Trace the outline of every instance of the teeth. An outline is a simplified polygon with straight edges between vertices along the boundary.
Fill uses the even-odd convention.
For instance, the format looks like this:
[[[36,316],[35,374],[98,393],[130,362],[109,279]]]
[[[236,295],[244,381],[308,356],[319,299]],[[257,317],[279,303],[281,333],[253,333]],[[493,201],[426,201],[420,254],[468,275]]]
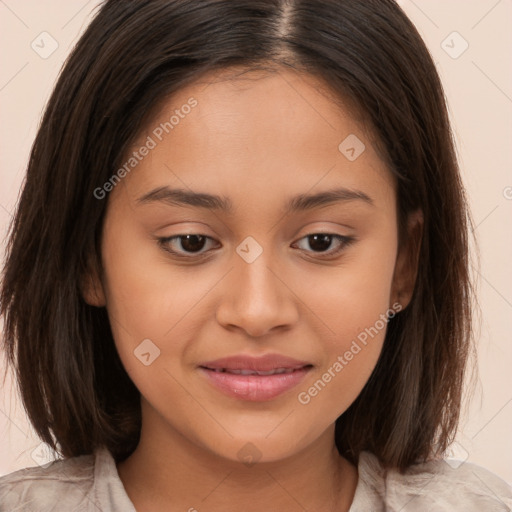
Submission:
[[[280,374],[287,374],[291,373],[296,369],[292,368],[280,368],[268,371],[258,371],[242,369],[238,370],[239,369],[219,369],[217,368],[213,371],[220,372],[224,372],[234,374],[247,376],[251,375],[255,375],[266,376]]]

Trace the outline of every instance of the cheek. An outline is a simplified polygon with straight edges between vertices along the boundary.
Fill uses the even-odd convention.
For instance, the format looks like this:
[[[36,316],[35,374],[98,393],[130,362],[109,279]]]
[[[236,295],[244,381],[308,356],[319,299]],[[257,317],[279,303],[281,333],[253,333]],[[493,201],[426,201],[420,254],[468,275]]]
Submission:
[[[382,229],[379,235],[359,242],[352,251],[348,251],[345,257],[338,266],[321,268],[309,272],[308,280],[304,280],[299,293],[305,304],[307,304],[326,328],[330,347],[343,350],[350,344],[350,340],[366,329],[374,325],[381,315],[386,313],[389,308],[396,254],[394,230],[390,226],[388,230]]]
[[[374,295],[351,293],[346,294],[340,298],[338,293],[337,304],[326,302],[326,309],[322,310],[322,320],[330,329],[323,329],[323,357],[322,362],[311,376],[297,392],[297,402],[313,417],[322,417],[322,423],[326,426],[336,420],[352,403],[358,396],[368,380],[380,356],[386,332],[389,315],[393,313],[386,299],[387,294],[377,290]]]
[[[103,259],[106,278],[104,282],[107,299],[107,308],[116,348],[124,368],[143,396],[154,402],[165,388],[165,397],[173,396],[177,403],[183,401],[185,410],[190,398],[179,383],[186,382],[189,368],[188,363],[194,356],[195,344],[189,341],[198,338],[206,320],[215,316],[208,298],[223,276],[225,269],[214,271],[208,266],[180,267],[172,263],[155,241],[149,241],[134,229],[110,230],[105,226]]]
[[[170,262],[166,254],[156,241],[147,239],[147,235],[142,236],[134,224],[122,232],[112,232],[106,229],[104,236],[104,250],[103,257],[106,277],[104,281],[107,296],[108,310],[114,323],[119,324],[120,335],[126,339],[127,333],[134,341],[149,338],[161,339],[199,302],[202,297],[218,278],[200,267],[180,267]]]
[[[396,253],[394,230],[383,230],[380,236],[367,243],[366,247],[352,253],[358,255],[346,259],[343,265],[333,271],[332,267],[324,277],[317,274],[314,287],[304,287],[304,302],[315,307],[311,308],[319,320],[318,325],[322,332],[324,356],[321,366],[301,388],[297,397],[298,403],[309,409],[311,414],[326,415],[325,421],[333,421],[349,407],[359,394],[373,371],[381,352],[386,332],[389,316],[393,317],[394,313],[391,308],[390,297]]]
[[[104,273],[105,277],[103,283],[106,296],[108,314],[116,347],[124,367],[139,389],[144,385],[144,380],[153,375],[164,350],[161,341],[163,334],[171,332],[176,343],[165,347],[165,352],[178,353],[180,349],[180,337],[175,335],[172,330],[179,319],[185,316],[187,311],[200,295],[193,281],[189,282],[190,286],[185,286],[184,277],[179,275],[169,276],[169,266],[159,254],[160,250],[157,243],[142,237],[135,223],[124,226],[119,222],[106,223],[102,239]],[[121,225],[121,229],[114,228]]]

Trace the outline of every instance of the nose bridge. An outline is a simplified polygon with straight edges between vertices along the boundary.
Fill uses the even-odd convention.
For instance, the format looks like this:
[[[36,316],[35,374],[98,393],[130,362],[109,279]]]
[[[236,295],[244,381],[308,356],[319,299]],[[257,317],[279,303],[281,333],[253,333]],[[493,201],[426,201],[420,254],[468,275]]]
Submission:
[[[290,325],[297,321],[298,315],[293,295],[279,276],[278,263],[275,259],[275,252],[262,246],[253,237],[247,237],[236,249],[236,256],[233,260],[234,268],[229,277],[228,290],[223,296],[217,313],[218,321],[225,326],[235,325],[254,336],[261,335],[274,327]]]
[[[236,274],[239,281],[238,291],[240,292],[239,297],[239,302],[246,298],[253,302],[263,302],[256,299],[262,298],[266,304],[271,305],[281,293],[280,287],[282,283],[278,282],[275,276],[275,271],[271,271],[272,265],[272,252],[266,251],[258,256],[254,261],[248,262],[244,260],[237,262]]]

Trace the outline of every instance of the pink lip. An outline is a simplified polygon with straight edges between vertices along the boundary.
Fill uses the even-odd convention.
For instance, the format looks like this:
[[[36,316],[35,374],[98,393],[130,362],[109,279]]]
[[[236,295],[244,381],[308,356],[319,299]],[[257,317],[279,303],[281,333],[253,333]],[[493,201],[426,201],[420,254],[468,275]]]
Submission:
[[[200,369],[206,376],[211,384],[229,396],[249,401],[268,401],[296,386],[302,380],[312,367],[311,363],[294,359],[276,354],[270,354],[260,357],[238,356],[219,359],[201,364]],[[238,371],[266,372],[275,371],[283,371],[287,373],[277,373],[270,375],[244,375],[237,373],[230,373],[231,370]]]

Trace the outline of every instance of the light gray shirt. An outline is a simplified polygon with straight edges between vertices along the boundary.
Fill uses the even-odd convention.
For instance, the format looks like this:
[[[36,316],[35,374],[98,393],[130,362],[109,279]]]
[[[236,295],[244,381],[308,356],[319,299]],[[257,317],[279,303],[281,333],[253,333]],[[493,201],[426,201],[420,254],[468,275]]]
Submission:
[[[440,460],[414,465],[403,475],[396,471],[383,469],[375,456],[368,452],[361,452],[358,464],[359,479],[350,512],[507,512],[512,510],[512,488],[497,476],[483,468],[474,464]],[[40,467],[32,467],[16,471],[0,478],[0,512],[136,512],[120,480],[114,460],[109,451],[103,448],[92,454],[52,462]]]

